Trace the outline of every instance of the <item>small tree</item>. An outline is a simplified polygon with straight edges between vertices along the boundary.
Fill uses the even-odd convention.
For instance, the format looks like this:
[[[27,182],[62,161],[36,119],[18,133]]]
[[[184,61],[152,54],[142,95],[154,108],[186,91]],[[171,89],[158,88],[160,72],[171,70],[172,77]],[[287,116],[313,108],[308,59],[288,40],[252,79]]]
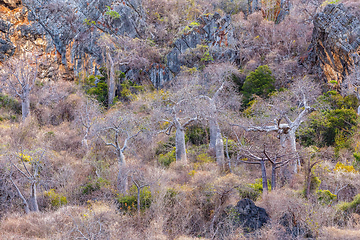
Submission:
[[[266,98],[270,95],[269,94],[275,91],[274,82],[275,84],[275,79],[272,75],[272,73],[269,67],[265,65],[263,66],[259,66],[254,72],[250,72],[245,81],[242,87],[242,92],[244,96],[244,104],[247,105],[253,98],[254,94],[262,98]]]
[[[24,122],[30,114],[30,95],[36,81],[38,73],[38,56],[32,53],[23,53],[17,58],[12,58],[8,61],[3,64],[4,68],[4,72],[0,75],[2,80],[2,84],[5,85],[10,92],[21,99],[22,111],[22,121]]]
[[[128,189],[128,174],[126,158],[124,154],[125,150],[129,147],[129,142],[137,137],[140,133],[142,131],[141,124],[137,116],[126,112],[120,112],[120,111],[114,114],[110,114],[104,121],[104,126],[100,130],[101,138],[107,146],[112,147],[117,157],[119,168],[117,182],[119,192],[123,193],[127,193]]]
[[[88,151],[89,147],[88,141],[94,131],[93,131],[94,126],[98,121],[100,117],[100,107],[97,101],[96,100],[89,97],[85,96],[83,100],[77,110],[77,115],[78,121],[82,126],[84,130],[84,134],[83,138],[82,143],[86,148]]]
[[[39,182],[39,178],[41,166],[40,166],[44,156],[45,152],[44,150],[35,160],[31,155],[26,155],[23,153],[17,153],[12,156],[11,167],[11,171],[9,175],[10,180],[16,189],[19,196],[23,202],[26,214],[30,213],[30,211],[39,211],[37,199],[37,186]],[[13,179],[14,169],[27,181],[30,186],[30,195],[29,199],[26,199],[19,187],[17,181]],[[18,158],[21,161],[13,161]]]

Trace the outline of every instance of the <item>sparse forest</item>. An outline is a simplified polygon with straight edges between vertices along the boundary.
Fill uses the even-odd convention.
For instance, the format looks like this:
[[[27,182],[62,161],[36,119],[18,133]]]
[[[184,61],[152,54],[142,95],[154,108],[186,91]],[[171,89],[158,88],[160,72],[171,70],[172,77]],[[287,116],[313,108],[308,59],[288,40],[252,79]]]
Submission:
[[[360,106],[360,2],[355,0],[23,0],[0,0],[0,239],[151,239],[330,239],[360,239]]]

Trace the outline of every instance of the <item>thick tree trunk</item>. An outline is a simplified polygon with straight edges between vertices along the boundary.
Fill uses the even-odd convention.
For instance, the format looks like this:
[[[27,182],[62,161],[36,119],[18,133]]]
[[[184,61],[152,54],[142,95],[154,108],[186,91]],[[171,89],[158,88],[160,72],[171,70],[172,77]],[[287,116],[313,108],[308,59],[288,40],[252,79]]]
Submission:
[[[35,211],[35,212],[39,211],[37,200],[36,187],[36,183],[32,183],[31,186],[31,191],[30,202],[29,200],[30,204],[30,209],[31,211]]]
[[[140,214],[140,196],[141,188],[139,187],[137,187],[137,209],[139,216]]]
[[[226,169],[224,157],[224,146],[221,131],[216,119],[210,119],[209,123],[210,127],[210,145],[209,147],[211,151],[215,152],[216,157],[216,161],[221,170],[225,171],[224,170]]]
[[[184,128],[183,128],[180,126],[176,126],[176,135],[175,139],[176,145],[176,161],[181,163],[183,164],[187,164],[186,148],[185,143],[185,133]]]
[[[126,167],[126,162],[124,154],[123,155],[122,151],[119,151],[118,161],[119,165],[118,177],[117,182],[118,180],[118,191],[121,193],[126,194],[128,191],[128,173]]]
[[[115,96],[115,67],[112,59],[109,53],[108,56],[110,64],[109,80],[108,83],[108,107],[110,107],[113,103]]]
[[[26,119],[30,114],[30,90],[28,85],[26,85],[23,90],[22,96],[21,101],[22,99],[22,121],[24,122]]]
[[[269,192],[268,191],[268,186],[266,173],[265,162],[263,159],[262,161],[260,161],[261,168],[262,174],[262,179],[263,191]]]
[[[296,145],[296,138],[295,131],[297,130],[291,130],[289,133],[289,139],[292,153],[295,154],[296,154],[295,161],[293,164],[293,173],[298,173],[298,168],[300,165],[300,160],[297,152]]]

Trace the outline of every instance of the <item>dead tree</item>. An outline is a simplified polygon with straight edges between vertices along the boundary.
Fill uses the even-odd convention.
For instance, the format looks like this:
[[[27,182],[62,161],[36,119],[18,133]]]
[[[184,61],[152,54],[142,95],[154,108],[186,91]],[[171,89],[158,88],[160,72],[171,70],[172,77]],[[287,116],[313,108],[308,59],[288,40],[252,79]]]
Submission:
[[[19,196],[23,202],[24,208],[26,215],[32,211],[36,212],[39,211],[37,200],[37,187],[39,179],[40,163],[43,158],[45,151],[36,159],[34,159],[30,156],[27,156],[21,153],[16,156],[20,161],[20,166],[12,162],[11,165],[12,170],[9,176],[10,180],[14,186]],[[15,168],[26,180],[30,186],[30,195],[29,200],[24,196],[18,185],[14,180],[12,175],[14,174],[13,169]]]

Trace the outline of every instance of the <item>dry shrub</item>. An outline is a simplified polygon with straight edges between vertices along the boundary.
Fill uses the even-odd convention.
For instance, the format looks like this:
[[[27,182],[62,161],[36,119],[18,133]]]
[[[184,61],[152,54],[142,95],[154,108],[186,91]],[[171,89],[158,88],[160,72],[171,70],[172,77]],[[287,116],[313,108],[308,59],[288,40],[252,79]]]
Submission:
[[[358,229],[342,229],[335,227],[324,227],[321,232],[321,237],[320,235],[319,239],[334,240],[342,239],[343,240],[354,240],[359,239],[360,234],[360,230]]]
[[[319,236],[321,226],[328,226],[333,224],[335,213],[335,209],[330,206],[323,206],[303,199],[300,194],[289,189],[279,189],[263,195],[263,199],[259,202],[259,206],[264,207],[272,220],[272,225],[280,227],[279,226],[289,233],[289,227],[291,231],[295,226],[297,231],[299,231],[300,236],[312,236],[314,237]]]

